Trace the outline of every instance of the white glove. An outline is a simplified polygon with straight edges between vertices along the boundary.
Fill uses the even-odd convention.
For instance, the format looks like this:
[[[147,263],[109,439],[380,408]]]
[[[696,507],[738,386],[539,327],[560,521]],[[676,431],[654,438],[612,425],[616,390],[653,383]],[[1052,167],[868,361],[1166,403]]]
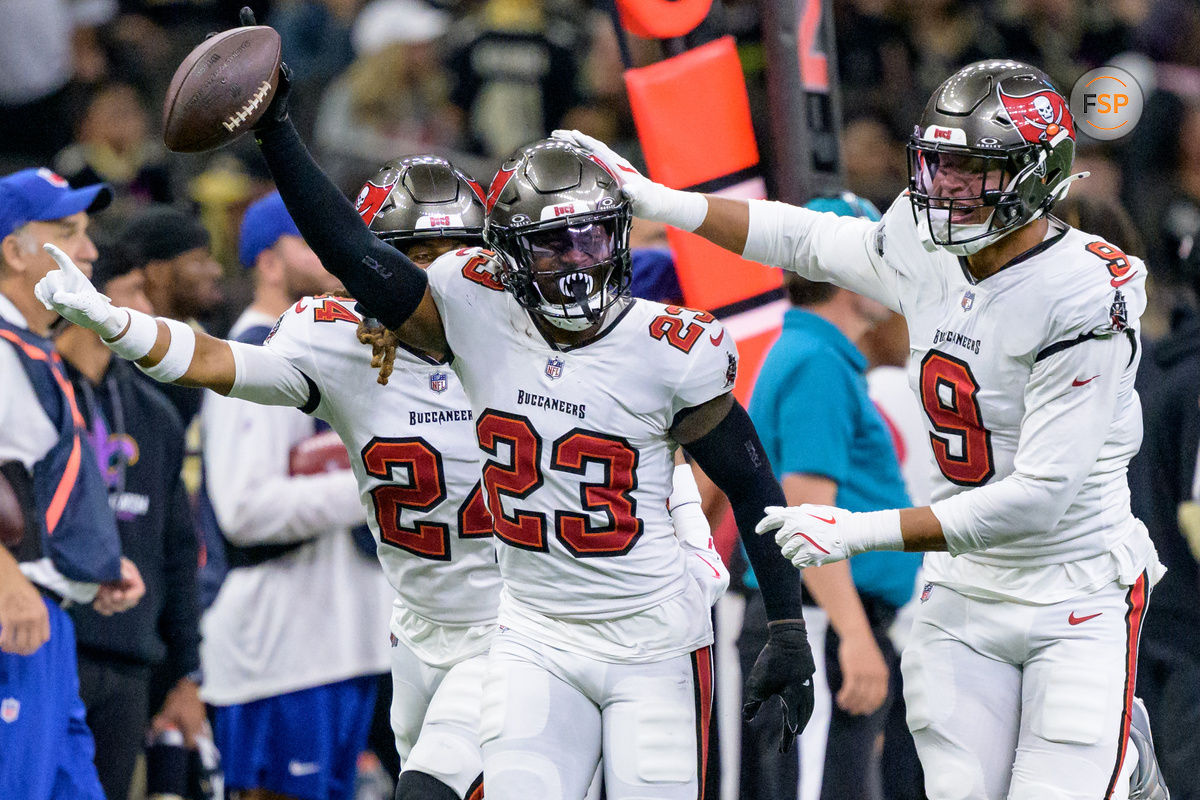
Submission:
[[[904,547],[900,530],[899,513],[896,509],[872,512],[852,512],[831,506],[804,504],[796,507],[767,507],[763,518],[754,529],[757,535],[775,531],[775,540],[784,555],[798,568],[818,566],[843,560],[859,553],[874,550],[899,550]]]
[[[607,169],[617,177],[623,194],[631,201],[633,214],[640,218],[662,222],[685,231],[692,232],[703,223],[708,211],[708,201],[702,194],[675,190],[652,181],[640,173],[627,159],[623,158],[602,142],[575,130],[554,130],[552,136],[570,143],[602,162]]]
[[[675,467],[673,477],[673,486],[668,505],[676,535],[685,554],[688,572],[704,592],[710,608],[726,592],[730,581],[730,575],[715,547],[710,527],[702,511],[700,493],[689,465],[682,464]]]
[[[45,244],[44,248],[58,264],[58,269],[50,271],[35,286],[34,295],[47,309],[55,311],[72,323],[96,331],[103,339],[112,339],[127,327],[130,317],[124,309],[114,308],[108,297],[97,291],[88,278],[63,251],[52,244]]]

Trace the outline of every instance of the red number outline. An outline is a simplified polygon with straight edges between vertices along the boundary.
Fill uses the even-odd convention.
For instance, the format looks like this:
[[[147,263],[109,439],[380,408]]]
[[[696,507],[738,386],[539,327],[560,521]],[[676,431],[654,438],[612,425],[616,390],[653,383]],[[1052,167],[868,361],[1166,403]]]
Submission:
[[[553,446],[551,469],[584,476],[589,462],[604,465],[604,483],[580,483],[580,503],[585,511],[602,511],[608,516],[609,524],[594,528],[587,514],[563,511],[555,511],[555,536],[572,555],[578,558],[618,556],[629,552],[644,533],[644,522],[636,516],[637,502],[631,493],[637,486],[636,470],[639,459],[639,452],[625,439],[575,428],[557,440]]]
[[[1087,244],[1085,250],[1103,260],[1109,272],[1113,276],[1110,282],[1113,287],[1118,287],[1131,280],[1133,276],[1129,274],[1134,266],[1123,251],[1106,242],[1098,240]]]
[[[507,442],[511,450],[511,463],[507,465],[492,459],[485,460],[482,471],[488,509],[492,512],[495,535],[510,545],[531,551],[544,552],[548,550],[546,535],[547,518],[544,513],[515,510],[512,518],[503,512],[502,498],[525,499],[545,483],[540,467],[542,442],[528,418],[488,409],[477,419],[476,430],[480,448],[490,455],[497,456],[499,441]]]
[[[375,437],[363,447],[361,455],[365,469],[372,476],[390,483],[372,488],[370,493],[381,539],[384,543],[421,557],[441,561],[451,560],[449,525],[416,520],[414,529],[405,528],[401,521],[402,512],[406,510],[427,514],[447,497],[441,454],[419,437],[392,438]],[[405,470],[408,476],[407,485],[401,486],[394,483],[393,473],[397,468]]]
[[[476,254],[463,265],[462,273],[465,278],[473,282],[495,291],[505,291],[504,287],[490,270],[480,270],[479,267],[489,264],[492,260],[487,254]]]
[[[356,323],[360,321],[358,317],[336,300],[329,298],[324,298],[319,306],[314,306],[314,322],[332,322],[340,320]]]
[[[490,513],[487,508],[482,489],[482,482],[478,481],[458,509],[457,516],[459,528],[459,538],[484,538],[491,537],[494,532],[494,523]]]
[[[929,432],[932,449],[940,470],[946,479],[960,486],[978,486],[987,482],[995,473],[990,431],[984,426],[978,399],[979,385],[966,362],[936,350],[930,350],[922,360],[920,374],[920,394],[923,408],[936,432]],[[951,455],[949,446],[952,436],[961,438],[963,455],[959,457]],[[938,393],[939,386],[949,386],[951,393],[951,405],[945,405]]]
[[[685,309],[679,306],[669,305],[664,309],[666,313],[656,317],[649,323],[649,334],[656,340],[666,340],[669,345],[688,354],[705,331],[704,325],[715,321],[715,317],[708,312]],[[681,316],[685,310],[692,311],[695,315],[692,321],[685,326]]]

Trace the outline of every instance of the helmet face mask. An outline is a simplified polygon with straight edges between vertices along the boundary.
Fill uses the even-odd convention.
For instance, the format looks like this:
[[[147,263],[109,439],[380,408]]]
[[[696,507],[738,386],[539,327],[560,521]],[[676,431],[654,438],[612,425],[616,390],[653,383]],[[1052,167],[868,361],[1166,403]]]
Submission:
[[[557,140],[543,140],[520,150],[504,164],[489,194],[490,207],[484,234],[489,246],[502,256],[500,281],[522,306],[548,324],[566,331],[584,331],[602,322],[607,311],[627,293],[632,273],[628,242],[631,219],[630,205],[609,173],[570,144]]]
[[[956,72],[934,92],[908,145],[909,197],[920,236],[928,249],[940,248],[956,255],[971,255],[1048,212],[1080,175],[1069,175],[1075,144],[1073,121],[1065,99],[1053,87],[1045,74],[1026,64],[1002,59],[974,63]]]

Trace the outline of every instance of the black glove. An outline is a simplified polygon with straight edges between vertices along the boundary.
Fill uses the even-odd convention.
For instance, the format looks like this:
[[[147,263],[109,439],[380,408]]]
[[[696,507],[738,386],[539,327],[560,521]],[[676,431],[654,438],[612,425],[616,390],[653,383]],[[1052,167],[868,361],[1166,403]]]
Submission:
[[[289,113],[288,98],[290,92],[292,72],[286,63],[281,61],[280,63],[278,84],[271,101],[262,115],[251,128],[257,133],[274,128],[287,121]],[[242,8],[239,13],[240,26],[245,27],[258,25],[253,10],[248,6]]]
[[[812,714],[814,702],[814,690],[812,677],[815,667],[804,621],[773,621],[768,625],[769,640],[758,656],[746,682],[744,692],[743,719],[749,721],[757,714],[764,701],[777,694],[784,704],[784,721],[779,747],[780,753],[786,753]]]

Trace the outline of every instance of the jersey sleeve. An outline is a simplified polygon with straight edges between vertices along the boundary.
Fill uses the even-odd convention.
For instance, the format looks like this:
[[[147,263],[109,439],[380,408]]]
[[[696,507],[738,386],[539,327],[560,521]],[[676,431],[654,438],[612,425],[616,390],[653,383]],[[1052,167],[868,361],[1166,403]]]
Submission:
[[[718,320],[703,323],[692,321],[693,326],[703,324],[705,332],[685,354],[686,361],[683,373],[672,402],[672,418],[683,409],[697,406],[732,390],[737,379],[738,355],[734,339]],[[684,312],[699,316],[703,313],[688,310]]]
[[[280,316],[261,346],[240,342],[230,342],[234,357],[237,377],[229,396],[264,405],[281,405],[295,407],[311,413],[320,402],[321,395],[310,342],[310,337],[305,318],[313,313],[311,298],[305,298]]]
[[[471,323],[470,317],[485,303],[479,292],[505,292],[504,288],[499,279],[497,256],[490,251],[479,248],[467,248],[444,254],[433,262],[427,269],[430,290],[448,335]]]
[[[883,303],[893,310],[900,311],[900,275],[884,258],[884,249],[889,227],[913,226],[908,198],[901,194],[879,223],[861,218],[839,216],[831,212],[818,212],[778,202],[755,200],[749,201],[749,227],[743,255],[747,259],[790,270],[809,280],[832,283]]]

